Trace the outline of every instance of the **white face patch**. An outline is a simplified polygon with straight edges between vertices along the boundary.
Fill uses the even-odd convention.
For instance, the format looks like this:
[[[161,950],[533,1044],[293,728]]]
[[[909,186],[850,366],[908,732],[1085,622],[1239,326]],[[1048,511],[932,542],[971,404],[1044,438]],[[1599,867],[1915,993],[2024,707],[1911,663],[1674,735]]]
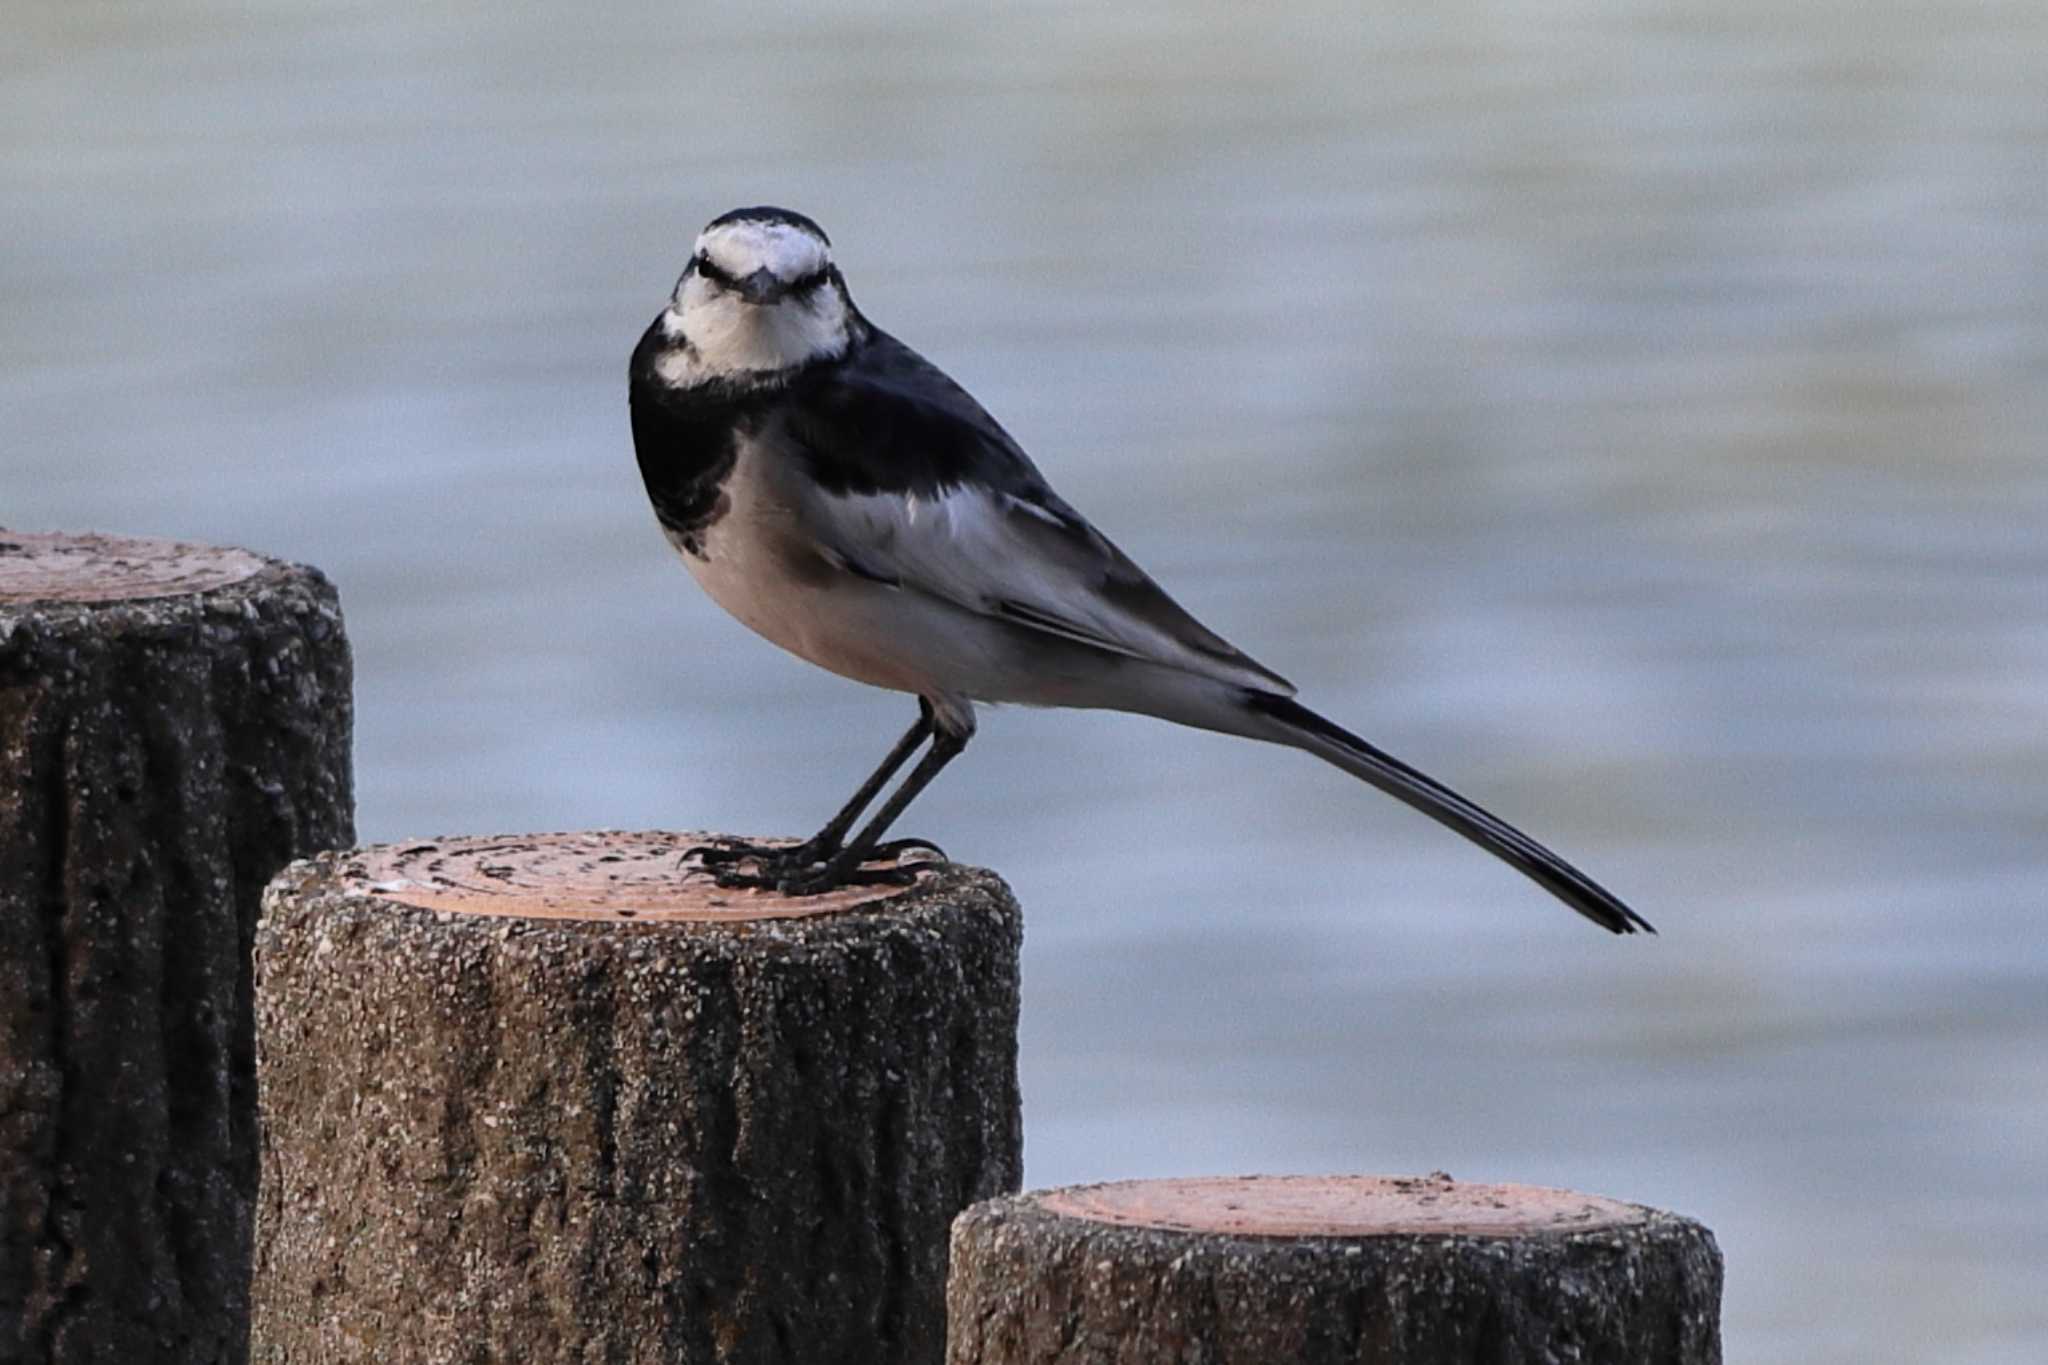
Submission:
[[[659,323],[663,336],[678,343],[656,359],[656,370],[665,381],[682,388],[709,380],[764,376],[846,351],[853,319],[837,283],[828,281],[812,289],[793,291],[771,304],[757,305],[694,269],[685,275]],[[793,283],[830,266],[829,247],[815,235],[789,223],[741,220],[717,225],[701,234],[694,250],[736,281],[765,268],[784,283]]]

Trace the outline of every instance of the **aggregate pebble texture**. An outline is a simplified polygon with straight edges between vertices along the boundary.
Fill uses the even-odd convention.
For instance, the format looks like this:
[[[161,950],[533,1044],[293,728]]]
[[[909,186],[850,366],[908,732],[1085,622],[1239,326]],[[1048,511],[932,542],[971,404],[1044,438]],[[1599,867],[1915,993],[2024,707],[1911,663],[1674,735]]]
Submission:
[[[243,1361],[257,1148],[250,952],[263,885],[290,860],[353,842],[351,662],[335,591],[317,571],[230,549],[88,534],[0,533],[0,1360],[19,1364]]]
[[[1466,1185],[1437,1177],[1274,1177],[1159,1183],[1211,1188],[1160,1192],[1105,1185],[1031,1194],[979,1204],[954,1224],[948,1365],[1538,1365],[1718,1365],[1721,1258],[1710,1232],[1695,1222],[1645,1207],[1521,1186]],[[1334,1215],[1319,1227],[1317,1208]]]
[[[324,856],[290,869],[270,888],[257,950],[263,1158],[252,1349],[257,1362],[851,1362],[940,1362],[948,1227],[961,1208],[1019,1186],[1022,1135],[1015,1063],[1021,914],[1003,883],[986,871],[936,864],[910,888],[822,914],[767,919],[702,892],[702,876],[677,867],[687,835],[566,835],[441,842]],[[547,905],[543,915],[447,908],[495,883]],[[605,877],[581,914],[548,878]],[[654,868],[677,892],[696,907],[686,916],[661,918]]]

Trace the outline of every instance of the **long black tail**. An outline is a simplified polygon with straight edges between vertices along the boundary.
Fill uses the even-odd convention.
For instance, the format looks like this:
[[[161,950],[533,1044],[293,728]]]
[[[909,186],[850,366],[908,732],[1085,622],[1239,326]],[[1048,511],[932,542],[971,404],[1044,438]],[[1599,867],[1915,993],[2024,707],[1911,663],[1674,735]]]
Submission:
[[[1248,708],[1278,723],[1282,732],[1271,737],[1307,750],[1433,818],[1523,872],[1588,919],[1614,933],[1655,932],[1654,927],[1608,891],[1535,840],[1431,778],[1286,697],[1249,690],[1244,695]]]

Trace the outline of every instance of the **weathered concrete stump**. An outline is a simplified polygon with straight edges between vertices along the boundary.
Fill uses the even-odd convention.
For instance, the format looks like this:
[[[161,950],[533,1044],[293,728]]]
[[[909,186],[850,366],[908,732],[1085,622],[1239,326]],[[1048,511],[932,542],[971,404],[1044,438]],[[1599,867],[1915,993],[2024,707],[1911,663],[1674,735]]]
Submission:
[[[1022,1137],[1015,1062],[1021,913],[1001,881],[985,871],[933,863],[909,889],[862,889],[802,900],[719,888],[679,856],[701,835],[596,833],[443,840],[324,856],[288,870],[269,891],[257,952],[263,1158],[252,1349],[257,1362],[808,1362],[939,1362],[949,1224],[963,1207],[1018,1186]]]
[[[289,860],[352,842],[350,659],[334,591],[317,572],[233,550],[146,539],[0,532],[0,1359],[9,1362],[234,1362],[244,1359],[256,1140],[250,950],[262,887]]]
[[[1272,1365],[1506,1365],[1563,1362],[1609,1365],[1703,1365],[1719,1361],[1720,1257],[1710,1232],[1688,1219],[1595,1196],[1517,1185],[1462,1184],[1436,1177],[1253,1177],[1140,1181],[1041,1192],[979,1204],[954,1224],[948,1365]]]

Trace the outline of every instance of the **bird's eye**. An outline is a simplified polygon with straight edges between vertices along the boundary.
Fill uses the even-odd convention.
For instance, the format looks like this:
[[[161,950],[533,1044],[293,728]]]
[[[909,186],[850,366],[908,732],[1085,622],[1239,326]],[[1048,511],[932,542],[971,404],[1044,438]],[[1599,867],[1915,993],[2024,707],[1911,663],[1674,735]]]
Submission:
[[[708,254],[700,254],[695,259],[697,273],[705,279],[722,286],[730,286],[733,282],[730,275],[711,261]]]
[[[829,267],[821,267],[800,278],[791,285],[792,292],[806,293],[816,289],[825,283],[830,273]]]

